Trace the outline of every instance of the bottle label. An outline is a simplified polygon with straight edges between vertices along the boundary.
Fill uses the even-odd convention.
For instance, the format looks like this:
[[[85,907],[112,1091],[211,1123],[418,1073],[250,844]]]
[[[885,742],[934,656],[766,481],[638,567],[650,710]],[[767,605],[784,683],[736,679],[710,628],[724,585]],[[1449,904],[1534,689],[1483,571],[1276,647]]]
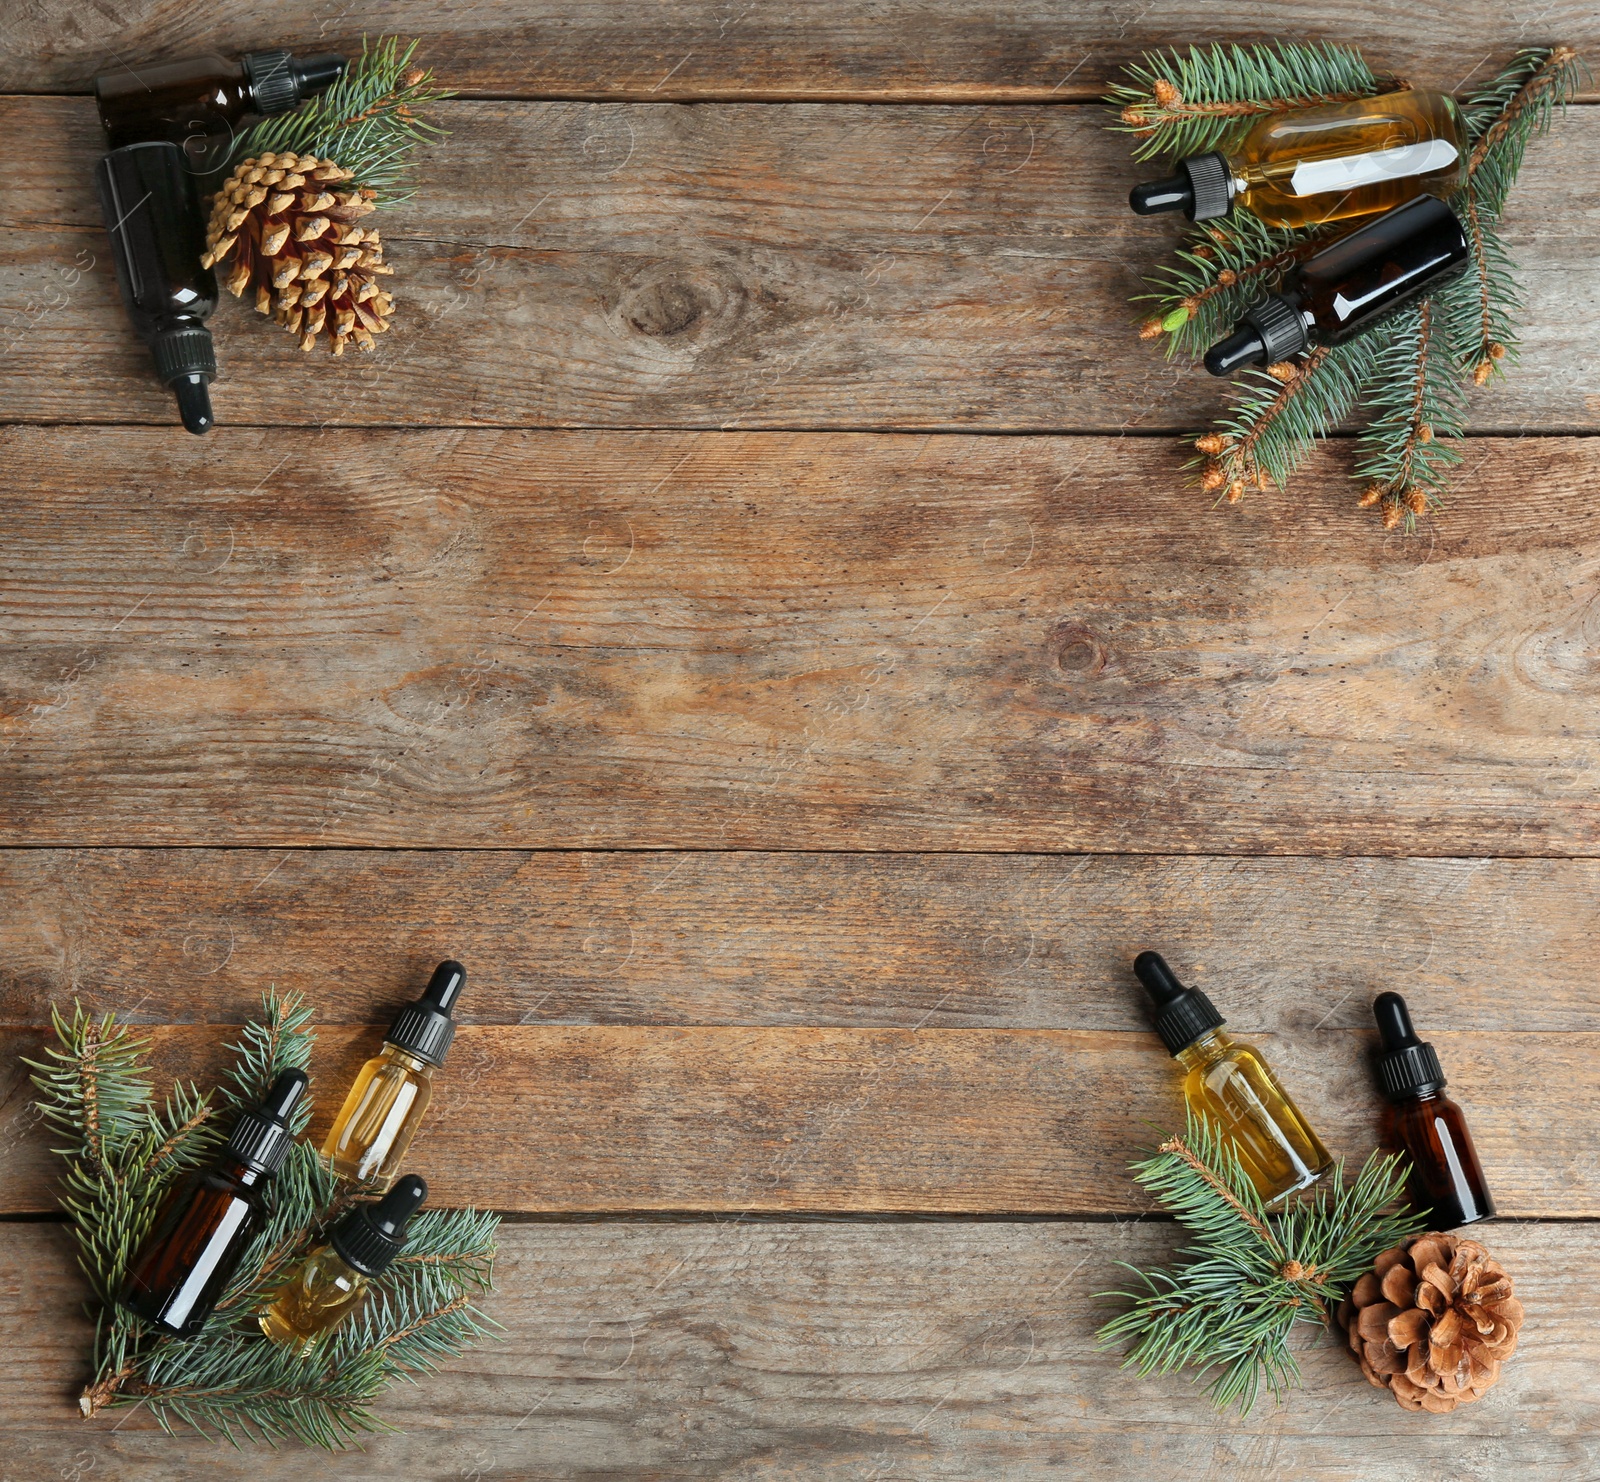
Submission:
[[[1424,142],[1358,154],[1302,163],[1294,171],[1289,182],[1292,193],[1303,196],[1342,191],[1390,180],[1431,173],[1452,165],[1460,157],[1456,146],[1447,139],[1435,139]]]

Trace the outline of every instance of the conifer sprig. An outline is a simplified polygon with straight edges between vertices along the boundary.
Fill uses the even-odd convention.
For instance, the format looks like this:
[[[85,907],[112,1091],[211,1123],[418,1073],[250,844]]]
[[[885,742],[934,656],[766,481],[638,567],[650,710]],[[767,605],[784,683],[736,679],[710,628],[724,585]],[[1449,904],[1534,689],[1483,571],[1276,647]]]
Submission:
[[[1384,88],[1355,48],[1326,44],[1270,43],[1246,46],[1220,44],[1149,54],[1127,70],[1127,80],[1112,87],[1107,100],[1117,112],[1114,127],[1138,138],[1133,155],[1141,161],[1163,153],[1187,156],[1222,146],[1262,114],[1368,96]]]
[[[1311,448],[1358,410],[1368,413],[1358,443],[1355,473],[1367,485],[1357,503],[1377,509],[1390,530],[1441,504],[1465,429],[1467,384],[1484,385],[1515,359],[1521,294],[1498,221],[1530,140],[1545,132],[1588,74],[1571,47],[1528,48],[1460,104],[1470,152],[1461,187],[1451,200],[1471,247],[1469,272],[1356,342],[1238,378],[1229,393],[1230,413],[1197,442],[1201,489],[1234,503],[1252,489],[1283,485]],[[1137,136],[1136,159],[1167,152],[1183,156],[1228,144],[1264,112],[1378,93],[1404,84],[1378,78],[1351,48],[1275,43],[1148,54],[1110,94],[1118,128]],[[1197,354],[1228,330],[1246,306],[1331,237],[1361,224],[1347,221],[1304,229],[1274,229],[1242,213],[1196,227],[1134,302],[1154,306],[1138,329],[1142,339],[1167,338],[1167,355]]]
[[[327,1447],[350,1445],[364,1432],[388,1428],[371,1406],[394,1379],[416,1379],[493,1328],[472,1297],[491,1288],[498,1219],[483,1211],[433,1209],[417,1215],[401,1258],[374,1284],[364,1307],[302,1358],[261,1336],[254,1317],[298,1257],[305,1254],[352,1198],[311,1145],[297,1141],[272,1183],[270,1211],[200,1335],[180,1342],[154,1333],[116,1302],[128,1270],[175,1178],[215,1155],[240,1111],[256,1103],[282,1069],[308,1067],[313,1038],[308,1004],[270,993],[231,1049],[236,1057],[221,1086],[207,1093],[181,1082],[157,1105],[147,1069],[149,1044],[107,1015],[97,1020],[75,1004],[70,1018],[52,1010],[58,1040],[33,1067],[39,1107],[62,1140],[67,1167],[62,1197],[92,1291],[96,1320],[95,1375],[78,1402],[85,1417],[109,1407],[142,1404],[169,1430],[178,1423],[235,1442],[292,1438]],[[302,1133],[312,1114],[308,1098],[296,1110],[294,1129]]]
[[[407,198],[399,191],[416,145],[445,131],[426,117],[427,106],[455,95],[434,85],[433,74],[413,62],[418,43],[387,36],[371,46],[364,39],[362,52],[336,83],[292,112],[261,121],[238,139],[227,162],[229,167],[266,152],[287,152],[332,160],[355,174],[349,185],[375,190],[380,207]]]
[[[1101,1294],[1129,1304],[1097,1334],[1100,1347],[1126,1346],[1124,1365],[1142,1376],[1193,1368],[1220,1410],[1234,1404],[1247,1415],[1263,1388],[1279,1401],[1299,1381],[1299,1367],[1289,1343],[1297,1323],[1326,1326],[1330,1309],[1380,1253],[1423,1226],[1401,1203],[1406,1170],[1399,1158],[1375,1153],[1348,1185],[1341,1159],[1313,1193],[1292,1200],[1282,1212],[1269,1212],[1240,1164],[1230,1138],[1192,1114],[1184,1134],[1167,1138],[1153,1156],[1133,1166],[1135,1179],[1154,1194],[1191,1238],[1174,1266],[1145,1271],[1120,1263],[1137,1279],[1134,1289]]]

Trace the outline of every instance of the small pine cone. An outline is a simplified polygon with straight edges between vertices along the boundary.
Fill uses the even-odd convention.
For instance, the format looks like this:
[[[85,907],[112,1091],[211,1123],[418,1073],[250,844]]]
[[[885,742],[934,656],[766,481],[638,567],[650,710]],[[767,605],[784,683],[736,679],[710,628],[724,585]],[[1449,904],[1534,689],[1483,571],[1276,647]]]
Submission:
[[[1369,508],[1377,504],[1385,492],[1384,485],[1377,483],[1371,483],[1363,492],[1358,501],[1358,506],[1362,508]]]
[[[1156,103],[1163,108],[1171,108],[1180,101],[1181,95],[1177,87],[1167,79],[1157,79],[1153,85],[1152,94]]]
[[[1154,317],[1143,322],[1140,326],[1138,333],[1141,340],[1151,340],[1159,337],[1163,332],[1162,318]]]
[[[1195,444],[1196,449],[1205,454],[1214,456],[1222,452],[1228,444],[1227,439],[1217,432],[1210,432],[1196,439]]]
[[[1145,127],[1148,122],[1146,115],[1137,107],[1130,107],[1121,111],[1120,118],[1122,122],[1136,128]]]
[[[1258,467],[1256,471],[1255,480],[1258,489],[1264,492],[1270,492],[1274,486],[1271,477],[1264,469]]]
[[[378,232],[356,224],[375,209],[372,190],[348,187],[353,174],[332,161],[290,153],[266,154],[241,162],[216,195],[207,234],[206,266],[233,261],[224,283],[236,297],[253,284],[255,307],[298,337],[301,350],[311,350],[323,335],[334,355],[342,355],[347,345],[372,350],[375,336],[388,328],[394,300],[376,279],[394,271],[385,263]]]
[[[1267,374],[1280,382],[1287,383],[1295,379],[1299,372],[1298,366],[1293,361],[1280,361],[1266,367]]]
[[[1417,433],[1417,438],[1419,442],[1426,444],[1432,442],[1434,435],[1433,430],[1430,424],[1423,423],[1418,426]]]
[[[1472,379],[1476,385],[1481,386],[1485,384],[1491,376],[1494,362],[1486,357],[1474,367]]]
[[[1428,502],[1426,494],[1420,489],[1413,488],[1404,495],[1403,500],[1406,508],[1414,515],[1425,515],[1428,510]]]
[[[1199,259],[1209,261],[1216,255],[1213,250],[1208,244],[1202,244],[1193,248],[1192,255]]]
[[[1212,492],[1221,487],[1226,480],[1226,476],[1218,462],[1210,461],[1203,468],[1200,481],[1201,487],[1204,492]]]
[[[1488,354],[1493,360],[1498,361],[1506,355],[1507,351],[1505,345],[1498,343],[1492,343],[1488,349]]]
[[[1514,1353],[1524,1316],[1510,1277],[1478,1242],[1448,1234],[1430,1233],[1416,1236],[1377,1257],[1372,1270],[1362,1276],[1337,1311],[1351,1350],[1371,1384],[1392,1391],[1398,1403],[1407,1410],[1446,1413],[1485,1394],[1500,1378],[1502,1365]]]
[[[1228,485],[1226,496],[1227,502],[1231,504],[1237,504],[1243,497],[1245,490],[1244,482],[1236,481]]]
[[[1384,530],[1393,530],[1399,526],[1403,518],[1401,502],[1397,499],[1392,497],[1385,502],[1383,512],[1382,521]]]
[[[1217,274],[1217,284],[1224,287],[1229,287],[1237,282],[1237,275],[1234,270],[1225,268]]]

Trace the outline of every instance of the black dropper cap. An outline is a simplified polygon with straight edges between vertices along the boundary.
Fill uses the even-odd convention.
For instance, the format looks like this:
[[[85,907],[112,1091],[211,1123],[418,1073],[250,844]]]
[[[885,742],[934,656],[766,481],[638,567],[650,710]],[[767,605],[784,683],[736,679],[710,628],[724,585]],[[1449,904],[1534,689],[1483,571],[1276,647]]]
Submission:
[[[297,60],[287,49],[246,53],[240,60],[250,84],[255,111],[265,116],[273,116],[287,112],[305,99],[324,90],[341,77],[346,67],[346,57],[331,52]]]
[[[146,141],[110,151],[96,164],[95,175],[121,295],[136,330],[149,348],[159,379],[174,392],[184,426],[192,433],[204,434],[214,423],[208,388],[217,370],[211,335],[204,322],[217,303],[215,274],[199,262],[204,246],[204,229],[193,174],[179,145],[165,141]]]
[[[1205,368],[1214,376],[1226,376],[1245,364],[1270,365],[1302,352],[1309,346],[1309,333],[1295,300],[1285,294],[1274,293],[1265,295],[1245,311],[1232,333],[1212,346],[1204,357]]]
[[[1144,951],[1135,959],[1133,971],[1150,994],[1156,1009],[1154,1027],[1170,1054],[1175,1055],[1208,1032],[1226,1022],[1202,990],[1183,986],[1162,957],[1153,951]]]
[[[225,1157],[245,1163],[263,1174],[272,1175],[280,1167],[295,1137],[290,1124],[294,1112],[308,1085],[306,1072],[289,1068],[279,1075],[259,1105],[239,1118],[227,1145]]]
[[[1224,155],[1214,152],[1183,159],[1174,174],[1157,181],[1141,183],[1130,191],[1129,205],[1136,214],[1149,215],[1181,210],[1190,220],[1201,221],[1219,218],[1230,214],[1233,196],[1232,177]]]
[[[441,1064],[453,1040],[456,1026],[449,1015],[465,984],[465,969],[460,963],[448,959],[437,966],[423,995],[396,1017],[386,1037],[386,1041],[437,1066]]]
[[[406,1225],[427,1197],[427,1185],[419,1175],[405,1175],[378,1201],[360,1205],[340,1222],[331,1234],[329,1244],[345,1263],[361,1274],[370,1277],[382,1275],[406,1244]]]
[[[1377,1061],[1379,1080],[1385,1095],[1395,1102],[1441,1091],[1447,1083],[1432,1043],[1420,1041],[1416,1036],[1405,1000],[1393,991],[1380,994],[1373,1004],[1373,1014],[1379,1028],[1382,1052]]]

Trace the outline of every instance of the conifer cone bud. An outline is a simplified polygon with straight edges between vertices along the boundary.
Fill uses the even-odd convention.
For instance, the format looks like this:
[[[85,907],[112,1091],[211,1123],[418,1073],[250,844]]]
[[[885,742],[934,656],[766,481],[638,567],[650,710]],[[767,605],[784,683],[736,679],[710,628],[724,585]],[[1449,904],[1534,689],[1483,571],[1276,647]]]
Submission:
[[[1399,526],[1403,517],[1401,504],[1397,498],[1392,497],[1385,502],[1382,519],[1384,530],[1392,530]]]
[[[1508,1274],[1477,1242],[1448,1234],[1430,1233],[1416,1236],[1377,1257],[1373,1269],[1362,1276],[1338,1310],[1338,1320],[1346,1331],[1350,1348],[1371,1384],[1392,1391],[1399,1405],[1410,1410],[1445,1413],[1479,1398],[1500,1379],[1502,1365],[1514,1352],[1524,1315]]]
[[[1493,360],[1485,358],[1474,367],[1473,378],[1474,384],[1481,386],[1487,382],[1492,372],[1493,366]]]
[[[1138,332],[1140,340],[1149,340],[1157,338],[1163,333],[1163,325],[1160,317],[1152,317],[1141,324]]]
[[[1212,432],[1203,435],[1196,439],[1195,446],[1200,452],[1213,456],[1222,452],[1228,441],[1220,434]]]
[[[1358,507],[1369,508],[1377,504],[1385,492],[1383,484],[1371,483],[1363,492],[1358,501]]]
[[[1292,361],[1280,361],[1266,367],[1267,374],[1280,382],[1287,383],[1295,379],[1299,372],[1299,367]]]
[[[1243,497],[1245,487],[1242,481],[1235,481],[1228,486],[1226,497],[1229,504],[1237,504]]]
[[[1422,515],[1427,512],[1428,506],[1426,494],[1420,489],[1413,488],[1404,497],[1404,503],[1407,509],[1414,515]]]
[[[356,224],[375,210],[373,190],[348,186],[354,174],[330,160],[287,153],[267,153],[240,163],[216,195],[207,232],[206,267],[232,260],[224,284],[237,297],[252,285],[254,306],[298,337],[301,349],[309,351],[323,335],[334,355],[341,355],[349,344],[371,351],[375,335],[388,330],[394,300],[378,279],[394,272],[384,261],[378,231]]]
[[[1206,492],[1212,492],[1221,487],[1227,479],[1220,465],[1215,462],[1208,462],[1203,468],[1200,481],[1202,490]]]
[[[1422,423],[1417,427],[1417,437],[1418,441],[1424,444],[1431,443],[1435,434],[1430,424]]]
[[[1164,79],[1158,79],[1153,83],[1152,94],[1156,103],[1163,108],[1170,108],[1180,101],[1181,97],[1180,91],[1171,81]]]

